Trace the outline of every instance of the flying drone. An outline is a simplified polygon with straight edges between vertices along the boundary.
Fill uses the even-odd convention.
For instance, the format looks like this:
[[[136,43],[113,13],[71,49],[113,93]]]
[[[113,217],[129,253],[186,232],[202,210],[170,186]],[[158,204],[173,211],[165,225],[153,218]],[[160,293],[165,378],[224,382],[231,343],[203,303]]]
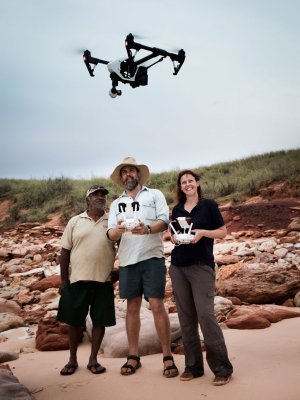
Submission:
[[[128,83],[133,88],[141,86],[146,86],[148,83],[148,69],[159,62],[168,57],[170,58],[173,63],[174,69],[173,75],[177,75],[185,60],[185,52],[183,49],[179,50],[177,54],[169,52],[165,50],[154,47],[149,47],[134,41],[134,37],[131,33],[126,36],[125,45],[128,57],[110,62],[93,57],[88,49],[84,51],[83,58],[85,64],[91,77],[93,77],[95,68],[97,64],[106,64],[112,81],[112,87],[108,94],[113,98],[121,95],[122,91],[117,89],[118,83],[120,82],[124,84]],[[151,53],[137,60],[135,58],[137,54],[141,49]],[[161,57],[153,63],[147,66],[145,63],[150,60],[157,57]],[[132,50],[136,50],[134,54],[132,54]]]

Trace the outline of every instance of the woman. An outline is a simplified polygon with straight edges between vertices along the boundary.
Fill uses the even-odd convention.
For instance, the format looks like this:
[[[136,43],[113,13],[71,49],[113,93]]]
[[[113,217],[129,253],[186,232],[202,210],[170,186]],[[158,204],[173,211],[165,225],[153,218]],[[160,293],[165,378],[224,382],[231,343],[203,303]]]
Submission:
[[[225,237],[227,232],[222,216],[215,201],[202,198],[199,177],[196,173],[190,170],[185,170],[179,173],[177,180],[177,197],[178,203],[172,211],[172,224],[177,232],[181,227],[175,220],[179,217],[186,217],[193,225],[192,233],[195,235],[190,244],[181,244],[176,241],[175,235],[171,236],[175,243],[175,247],[172,251],[170,273],[180,322],[185,353],[185,370],[179,378],[184,381],[202,376],[204,372],[203,360],[198,329],[198,322],[203,333],[206,350],[206,358],[209,366],[215,376],[213,384],[219,386],[228,383],[233,371],[228,355],[223,335],[214,315],[214,296],[215,278],[213,248],[214,239]]]

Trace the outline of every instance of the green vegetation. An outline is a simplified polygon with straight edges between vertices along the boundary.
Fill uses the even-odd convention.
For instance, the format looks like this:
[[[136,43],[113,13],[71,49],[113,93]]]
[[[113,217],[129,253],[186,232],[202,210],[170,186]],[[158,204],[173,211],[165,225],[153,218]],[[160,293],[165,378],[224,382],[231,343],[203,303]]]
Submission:
[[[295,150],[272,152],[230,162],[216,164],[208,167],[193,168],[201,177],[201,186],[205,197],[214,198],[220,203],[228,201],[241,201],[250,196],[257,195],[260,189],[270,184],[283,181],[288,183],[294,197],[300,195],[300,149]],[[94,178],[90,180],[74,180],[64,177],[54,179],[40,180],[18,180],[0,179],[0,201],[8,199],[12,201],[9,220],[2,223],[6,226],[24,222],[44,222],[56,214],[61,215],[63,220],[67,221],[70,217],[85,209],[84,195],[88,187],[95,183],[100,183],[109,189],[109,202],[119,195],[120,189],[109,180],[102,178]],[[171,171],[153,174],[147,184],[148,186],[160,189],[165,195],[170,206],[174,205],[174,196],[178,171]]]

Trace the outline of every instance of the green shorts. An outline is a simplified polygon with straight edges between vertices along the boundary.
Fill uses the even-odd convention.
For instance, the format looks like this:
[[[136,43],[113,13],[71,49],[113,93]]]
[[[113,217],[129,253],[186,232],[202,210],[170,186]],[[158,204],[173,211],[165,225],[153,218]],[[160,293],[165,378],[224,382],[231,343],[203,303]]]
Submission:
[[[79,281],[72,284],[68,284],[63,290],[61,296],[58,309],[57,320],[68,324],[72,326],[83,326],[86,318],[89,312],[94,327],[105,327],[112,326],[116,324],[115,316],[113,284],[110,282]]]
[[[119,284],[120,298],[124,299],[128,299],[142,296],[144,294],[145,299],[152,298],[164,298],[165,294],[166,274],[165,258],[152,258],[124,267],[119,267]]]

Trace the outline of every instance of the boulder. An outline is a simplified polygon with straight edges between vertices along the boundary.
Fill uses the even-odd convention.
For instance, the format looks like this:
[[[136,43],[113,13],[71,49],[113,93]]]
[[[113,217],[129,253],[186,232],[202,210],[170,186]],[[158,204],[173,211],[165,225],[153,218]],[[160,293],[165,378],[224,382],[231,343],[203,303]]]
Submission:
[[[51,276],[50,276],[40,280],[32,285],[30,288],[32,290],[38,290],[43,292],[50,288],[59,288],[61,280],[60,277],[60,275],[53,275]]]
[[[300,289],[300,270],[294,265],[285,265],[280,266],[257,264],[255,265],[250,265],[234,270],[228,275],[226,272],[226,266],[222,267],[218,272],[216,282],[216,293],[221,296],[228,297],[237,297],[243,302],[257,304],[273,304],[271,303],[281,304],[289,298],[293,298]]]
[[[6,362],[12,361],[15,360],[19,358],[19,354],[14,352],[0,351],[0,364]]]
[[[226,320],[226,325],[228,328],[235,329],[263,329],[269,327],[271,324],[267,319],[259,315],[252,314],[248,314],[246,315],[242,315],[238,317],[233,318],[227,321]]]
[[[300,291],[299,291],[295,294],[294,299],[294,303],[295,307],[300,307]]]
[[[54,288],[49,288],[51,289],[47,289],[44,293],[41,294],[40,299],[40,304],[44,304],[51,303],[54,301],[59,299],[60,297],[59,292],[58,294],[58,289]]]
[[[233,255],[218,255],[216,256],[215,257],[215,262],[216,262],[218,266],[225,265],[234,264],[239,262],[240,258],[239,256]]]
[[[28,389],[22,384],[19,381],[12,373],[10,370],[0,368],[0,399],[7,399],[30,400],[34,400]]]
[[[24,322],[22,318],[14,314],[10,313],[0,313],[0,332],[3,332],[7,330],[16,328],[22,326],[24,326]]]
[[[48,319],[44,319],[39,322],[37,331],[36,336],[36,348],[40,351],[44,351],[65,350],[69,349],[69,335],[68,337],[69,326],[56,320],[57,319],[53,317]]]
[[[293,218],[291,223],[288,226],[289,231],[300,231],[300,217],[296,217],[294,218]]]
[[[244,306],[235,306],[232,311],[227,314],[226,327],[234,329],[260,329],[268,327],[273,323],[279,322],[284,319],[291,318],[300,317],[300,312],[293,311],[287,307],[272,305],[252,305],[248,306],[242,305]]]
[[[114,358],[121,357],[126,357],[128,354],[128,345],[125,325],[126,305],[122,304],[116,304],[116,316],[117,322],[115,326],[106,328],[106,332],[99,352],[105,357],[110,357]],[[159,353],[162,351],[159,339],[158,338],[155,327],[152,313],[143,302],[141,309],[141,327],[139,341],[139,355],[141,356]],[[173,342],[181,337],[181,332],[177,313],[169,314],[171,329],[171,341]],[[86,323],[86,328],[89,339],[91,340],[92,323],[88,316]]]
[[[24,290],[24,287],[17,285],[19,286],[7,286],[1,289],[1,298],[7,299],[11,299],[15,296],[19,294],[19,293],[27,290]]]
[[[0,299],[0,313],[4,313],[7,312],[11,313],[16,314],[21,310],[21,307],[16,302],[12,300],[8,300],[1,298]]]

